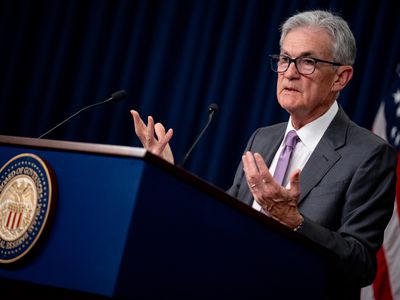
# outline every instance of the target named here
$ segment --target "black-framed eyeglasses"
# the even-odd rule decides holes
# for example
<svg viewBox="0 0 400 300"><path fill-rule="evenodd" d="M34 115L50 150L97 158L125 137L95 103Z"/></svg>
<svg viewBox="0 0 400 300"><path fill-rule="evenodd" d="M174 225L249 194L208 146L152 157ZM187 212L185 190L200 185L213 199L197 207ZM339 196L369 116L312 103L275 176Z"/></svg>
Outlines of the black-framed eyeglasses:
<svg viewBox="0 0 400 300"><path fill-rule="evenodd" d="M330 64L336 66L341 66L342 64L335 62L327 61L307 56L303 56L297 57L292 59L292 58L286 55L270 55L271 63L271 67L273 71L278 73L282 73L287 71L291 63L294 62L296 68L299 73L303 75L308 75L312 74L315 70L317 63L325 63Z"/></svg>

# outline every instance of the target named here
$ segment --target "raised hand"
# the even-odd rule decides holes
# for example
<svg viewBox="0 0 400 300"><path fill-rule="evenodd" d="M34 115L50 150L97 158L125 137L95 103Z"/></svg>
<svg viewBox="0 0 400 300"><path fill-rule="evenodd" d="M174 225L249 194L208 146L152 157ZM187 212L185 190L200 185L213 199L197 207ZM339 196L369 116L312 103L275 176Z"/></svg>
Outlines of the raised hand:
<svg viewBox="0 0 400 300"><path fill-rule="evenodd" d="M134 110L130 110L134 122L135 132L142 144L145 149L158 156L164 159L173 164L174 160L173 154L171 149L169 143L173 135L173 130L169 129L166 133L165 127L160 123L154 124L154 120L152 116L148 116L148 121L146 125L141 118L138 112Z"/></svg>
<svg viewBox="0 0 400 300"><path fill-rule="evenodd" d="M259 153L246 152L242 157L243 167L249 188L254 198L260 205L267 214L281 223L291 228L295 228L301 223L303 218L297 209L297 205L300 193L300 184L299 182L300 170L295 171L291 176L290 181L290 188L287 189L276 182L271 174L262 157Z"/></svg>

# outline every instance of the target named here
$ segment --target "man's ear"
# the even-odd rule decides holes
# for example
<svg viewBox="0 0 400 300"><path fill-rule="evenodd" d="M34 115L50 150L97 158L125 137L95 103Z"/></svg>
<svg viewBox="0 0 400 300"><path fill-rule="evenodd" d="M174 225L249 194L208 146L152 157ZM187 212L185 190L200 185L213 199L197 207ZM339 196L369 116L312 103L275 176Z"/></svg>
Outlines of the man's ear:
<svg viewBox="0 0 400 300"><path fill-rule="evenodd" d="M351 79L353 75L353 70L352 66L338 66L336 71L336 75L335 80L332 85L332 90L336 92L338 92L342 90L347 84Z"/></svg>

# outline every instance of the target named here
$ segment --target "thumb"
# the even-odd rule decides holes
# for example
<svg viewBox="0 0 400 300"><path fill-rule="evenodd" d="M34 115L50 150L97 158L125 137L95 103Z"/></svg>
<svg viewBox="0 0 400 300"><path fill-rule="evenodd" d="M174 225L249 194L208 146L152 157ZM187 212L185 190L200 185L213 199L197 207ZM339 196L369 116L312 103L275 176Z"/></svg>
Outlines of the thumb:
<svg viewBox="0 0 400 300"><path fill-rule="evenodd" d="M293 173L291 174L290 179L290 193L294 196L298 197L300 194L300 173L301 173L300 169L298 169Z"/></svg>

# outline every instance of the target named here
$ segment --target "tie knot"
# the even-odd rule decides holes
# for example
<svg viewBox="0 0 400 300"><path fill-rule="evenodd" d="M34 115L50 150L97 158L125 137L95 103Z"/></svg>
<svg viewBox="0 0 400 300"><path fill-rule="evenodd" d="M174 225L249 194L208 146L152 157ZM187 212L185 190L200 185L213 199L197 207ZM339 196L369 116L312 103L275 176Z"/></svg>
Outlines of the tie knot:
<svg viewBox="0 0 400 300"><path fill-rule="evenodd" d="M285 145L290 147L293 148L294 148L297 142L298 142L298 138L297 134L295 130L292 130L287 133L285 141Z"/></svg>

